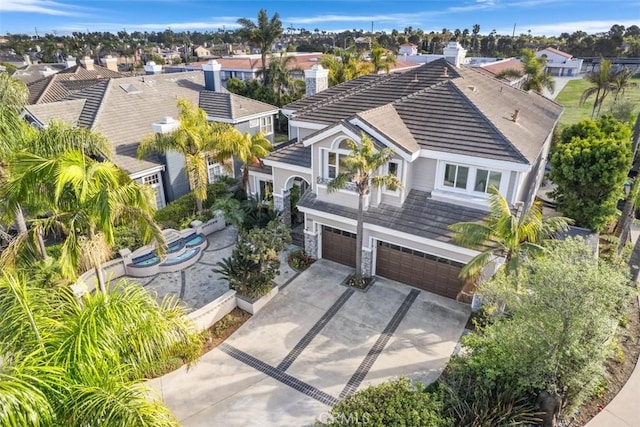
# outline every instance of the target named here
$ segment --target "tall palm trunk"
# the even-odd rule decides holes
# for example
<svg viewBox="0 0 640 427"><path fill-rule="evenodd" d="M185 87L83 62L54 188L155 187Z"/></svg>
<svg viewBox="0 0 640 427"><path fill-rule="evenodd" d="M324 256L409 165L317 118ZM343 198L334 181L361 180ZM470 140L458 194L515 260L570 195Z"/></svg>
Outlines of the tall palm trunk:
<svg viewBox="0 0 640 427"><path fill-rule="evenodd" d="M358 205L357 225L356 234L356 277L362 277L362 261L363 239L363 230L364 214L363 210L364 198L364 194L359 194Z"/></svg>
<svg viewBox="0 0 640 427"><path fill-rule="evenodd" d="M46 246L44 240L43 233L42 229L38 228L36 231L36 237L40 254L44 260L45 259L47 258L47 251Z"/></svg>
<svg viewBox="0 0 640 427"><path fill-rule="evenodd" d="M596 94L593 107L592 110L591 119L593 119L595 114L596 106L597 108L600 94L600 89L598 89L596 93Z"/></svg>
<svg viewBox="0 0 640 427"><path fill-rule="evenodd" d="M203 204L202 200L197 197L196 198L196 204L197 212L200 213L203 211Z"/></svg>
<svg viewBox="0 0 640 427"><path fill-rule="evenodd" d="M619 240L617 248L617 253L620 254L626 244L629 237L630 227L633 221L638 193L637 182L638 178L631 184L628 195L626 198L624 208L620 218L614 230L614 235L618 236ZM633 157L632 170L636 170L640 169L640 157L638 154L638 146L640 143L640 114L639 112L636 122L632 139Z"/></svg>
<svg viewBox="0 0 640 427"><path fill-rule="evenodd" d="M15 223L19 234L24 234L28 231L27 229L26 222L23 211L22 210L20 206L17 207L15 214Z"/></svg>

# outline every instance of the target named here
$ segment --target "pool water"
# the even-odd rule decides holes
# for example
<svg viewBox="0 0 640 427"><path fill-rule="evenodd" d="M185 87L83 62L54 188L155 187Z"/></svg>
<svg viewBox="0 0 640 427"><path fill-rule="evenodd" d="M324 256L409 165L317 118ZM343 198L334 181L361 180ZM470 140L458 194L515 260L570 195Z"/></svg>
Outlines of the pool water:
<svg viewBox="0 0 640 427"><path fill-rule="evenodd" d="M181 254L175 257L169 258L162 264L168 266L178 264L185 260L186 260L194 256L198 253L200 249L198 248L193 248L187 250Z"/></svg>
<svg viewBox="0 0 640 427"><path fill-rule="evenodd" d="M182 240L178 240L178 241L172 243L168 246L167 251L169 253L177 252L177 251L183 247L183 243Z"/></svg>
<svg viewBox="0 0 640 427"><path fill-rule="evenodd" d="M186 241L186 246L189 247L197 246L201 244L204 240L204 236L201 234L196 234L198 235L193 235L188 237Z"/></svg>
<svg viewBox="0 0 640 427"><path fill-rule="evenodd" d="M138 266L142 266L141 267L153 265L159 262L160 260L157 256L153 256L142 261L137 262L132 265Z"/></svg>

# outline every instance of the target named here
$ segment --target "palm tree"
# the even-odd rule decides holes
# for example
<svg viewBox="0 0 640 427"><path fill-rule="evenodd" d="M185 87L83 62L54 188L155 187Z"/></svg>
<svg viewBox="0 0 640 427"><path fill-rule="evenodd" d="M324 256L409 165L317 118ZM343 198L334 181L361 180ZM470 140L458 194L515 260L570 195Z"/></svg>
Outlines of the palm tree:
<svg viewBox="0 0 640 427"><path fill-rule="evenodd" d="M336 49L334 55L327 54L322 56L321 65L329 70L329 85L333 86L373 72L374 68L373 64L364 60L361 54L350 48L351 49Z"/></svg>
<svg viewBox="0 0 640 427"><path fill-rule="evenodd" d="M97 419L101 425L144 426L177 426L177 421L169 410L143 382L155 365L165 363L169 357L182 357L191 365L201 352L201 335L192 332L193 325L186 319L184 308L174 300L166 299L159 303L140 286L122 282L108 290L108 295L97 293L76 297L66 288L41 288L31 285L27 278L5 273L0 279L0 335L6 338L0 342L0 406L0 426L95 425Z"/></svg>
<svg viewBox="0 0 640 427"><path fill-rule="evenodd" d="M300 79L293 79L291 75L291 71L303 72L300 68L291 65L296 62L296 57L291 55L285 55L282 53L277 57L271 57L267 71L269 78L269 84L276 96L276 100L278 106L282 106L302 97L304 93L304 80ZM283 94L291 95L283 103Z"/></svg>
<svg viewBox="0 0 640 427"><path fill-rule="evenodd" d="M624 67L614 74L612 80L612 90L615 94L614 102L618 102L619 96L623 96L626 90L638 87L638 83L633 82L632 79L634 75L634 70Z"/></svg>
<svg viewBox="0 0 640 427"><path fill-rule="evenodd" d="M162 232L153 219L155 208L152 194L149 188L130 179L125 172L109 161L100 162L89 158L81 151L72 150L51 159L29 153L19 153L15 159L15 174L7 186L12 194L25 194L29 192L40 192L35 198L47 201L48 217L33 220L31 233L42 234L53 231L62 231L65 238L61 250L60 265L65 278L75 279L80 268L94 268L101 292L106 292L101 266L110 257L110 250L115 243L114 231L117 224L126 223L136 226L145 244L155 241L161 252L164 242ZM14 265L19 248L28 242L24 237L15 240L3 254L1 260L4 265Z"/></svg>
<svg viewBox="0 0 640 427"><path fill-rule="evenodd" d="M541 244L543 240L553 237L558 231L566 229L567 225L572 220L561 217L555 217L543 219L541 204L535 203L522 213L512 211L508 203L495 187L490 187L488 191L489 214L482 223L470 222L462 222L450 225L450 229L454 231L453 242L462 246L477 249L482 251L460 270L460 279L477 279L485 266L501 257L504 257L506 272L510 274L516 274L520 264L526 255L539 253L544 250Z"/></svg>
<svg viewBox="0 0 640 427"><path fill-rule="evenodd" d="M555 89L555 81L551 76L545 73L546 62L546 58L536 58L534 50L528 49L523 49L521 56L521 60L524 67L524 73L514 69L507 69L497 74L496 78L500 79L506 77L512 77L519 78L525 76L525 79L522 85L522 89L526 91L532 90L541 94L546 87L552 94Z"/></svg>
<svg viewBox="0 0 640 427"><path fill-rule="evenodd" d="M281 37L283 33L282 23L277 12L269 20L266 10L261 9L258 14L257 24L247 18L241 18L236 21L242 27L237 30L237 34L243 39L258 46L261 52L262 71L265 70L264 84L268 85L270 77L267 72L266 59L267 54L270 50L275 41Z"/></svg>
<svg viewBox="0 0 640 427"><path fill-rule="evenodd" d="M11 155L21 144L33 130L27 123L20 118L21 111L28 98L28 90L23 82L12 77L7 73L0 73L0 185L8 178L7 161ZM27 232L26 222L20 205L13 205L11 210L6 206L4 210L15 220L19 235Z"/></svg>
<svg viewBox="0 0 640 427"><path fill-rule="evenodd" d="M241 181L241 187L246 193L249 175L249 165L259 164L261 158L265 157L272 149L271 141L266 138L262 132L252 135L248 131L243 135L238 132L237 137L229 140L225 143L218 145L218 155L227 158L233 156L240 160L244 164Z"/></svg>
<svg viewBox="0 0 640 427"><path fill-rule="evenodd" d="M377 188L384 186L391 188L401 188L401 181L394 174L376 174L393 156L393 152L389 147L375 152L373 142L366 134L362 134L360 147L352 140L346 141L351 150L350 155L345 158L343 166L335 178L328 185L329 192L345 188L349 185L353 186L358 198L358 206L356 240L356 278L362 278L362 261L364 210L364 198L369 192L372 187Z"/></svg>
<svg viewBox="0 0 640 427"><path fill-rule="evenodd" d="M206 112L185 99L180 99L177 104L180 111L179 115L180 127L172 132L164 134L158 133L145 137L138 148L137 153L139 159L152 152L166 153L168 151L173 151L182 154L185 158L185 168L190 187L194 193L198 212L203 212L203 201L206 200L208 180L207 156L214 155L219 144L237 138L238 131L228 124L215 122L208 122Z"/></svg>
<svg viewBox="0 0 640 427"><path fill-rule="evenodd" d="M396 65L397 61L394 55L393 55L385 49L376 43L375 42L373 48L371 51L371 62L373 65L374 70L373 70L376 74L383 70L388 74L390 71L391 65Z"/></svg>
<svg viewBox="0 0 640 427"><path fill-rule="evenodd" d="M593 85L583 92L580 99L580 105L584 104L591 96L595 94L595 98L591 115L592 120L598 107L598 115L606 97L610 92L613 79L612 66L610 60L601 60L599 72L590 72L584 77Z"/></svg>

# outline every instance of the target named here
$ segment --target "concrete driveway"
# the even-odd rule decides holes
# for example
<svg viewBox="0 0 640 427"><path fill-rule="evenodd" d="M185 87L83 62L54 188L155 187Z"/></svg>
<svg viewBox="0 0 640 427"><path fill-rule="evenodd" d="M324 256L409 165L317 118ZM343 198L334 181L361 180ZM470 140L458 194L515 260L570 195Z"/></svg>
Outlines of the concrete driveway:
<svg viewBox="0 0 640 427"><path fill-rule="evenodd" d="M329 409L341 399L361 388L403 375L428 383L434 381L446 365L462 333L470 312L466 305L380 277L365 294L339 285L353 270L330 261L320 260L286 286L264 309L254 316L220 346L203 356L198 364L188 372L183 368L151 382L184 426L289 426L312 425L316 419L326 419Z"/></svg>

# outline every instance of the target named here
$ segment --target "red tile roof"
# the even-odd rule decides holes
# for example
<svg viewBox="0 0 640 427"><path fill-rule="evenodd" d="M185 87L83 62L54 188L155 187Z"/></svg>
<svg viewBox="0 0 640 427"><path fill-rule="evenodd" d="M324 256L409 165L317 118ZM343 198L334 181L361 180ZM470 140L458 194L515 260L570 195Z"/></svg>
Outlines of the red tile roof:
<svg viewBox="0 0 640 427"><path fill-rule="evenodd" d="M548 48L543 49L555 54L562 56L569 59L572 58L572 55L554 48L552 47L546 47Z"/></svg>

